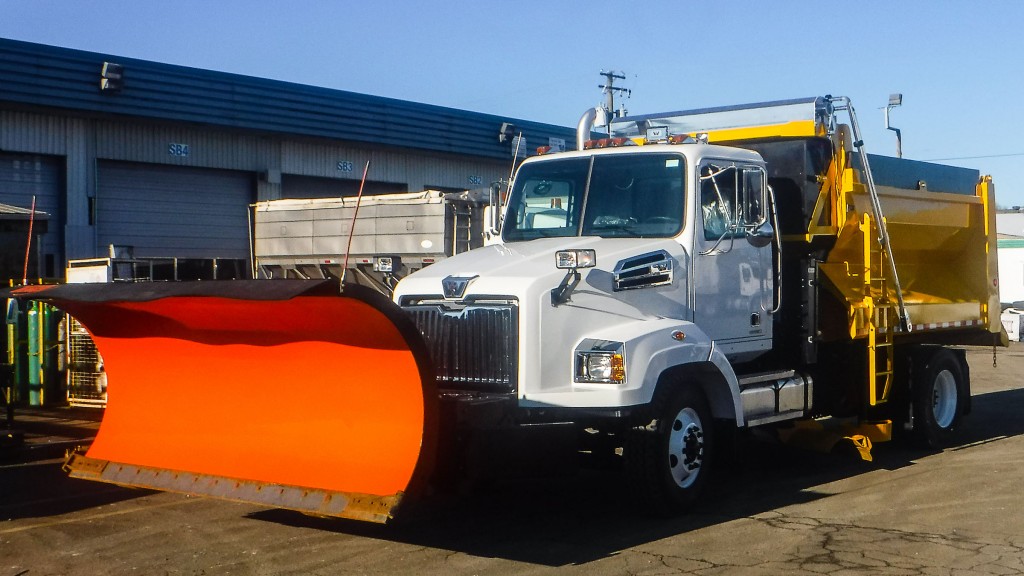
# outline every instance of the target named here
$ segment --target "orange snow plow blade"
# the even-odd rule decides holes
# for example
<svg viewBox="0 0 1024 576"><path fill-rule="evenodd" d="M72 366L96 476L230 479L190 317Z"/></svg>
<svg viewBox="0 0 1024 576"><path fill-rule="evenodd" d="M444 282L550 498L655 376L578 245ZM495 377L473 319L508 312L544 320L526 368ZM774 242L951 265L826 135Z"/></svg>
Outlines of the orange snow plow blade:
<svg viewBox="0 0 1024 576"><path fill-rule="evenodd" d="M13 290L13 296L48 300L77 318L93 335L108 377L108 405L96 438L86 454L72 454L65 465L72 477L256 503L319 514L385 523L406 492L423 483L434 463L437 394L419 335L398 307L379 294L358 286L347 287L341 296L335 281L264 280L253 281L37 286Z"/></svg>

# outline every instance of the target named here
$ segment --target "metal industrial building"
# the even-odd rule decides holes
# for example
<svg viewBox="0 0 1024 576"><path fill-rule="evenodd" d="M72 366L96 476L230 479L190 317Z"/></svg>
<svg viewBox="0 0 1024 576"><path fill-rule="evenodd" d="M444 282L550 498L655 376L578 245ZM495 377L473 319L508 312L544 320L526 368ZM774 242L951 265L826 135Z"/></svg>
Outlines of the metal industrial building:
<svg viewBox="0 0 1024 576"><path fill-rule="evenodd" d="M573 129L534 122L360 94L10 40L0 38L0 203L15 208L22 219L35 198L36 210L48 216L47 232L38 236L28 276L61 277L67 260L107 255L109 245L132 246L136 257L222 258L243 260L249 258L249 204L259 200L355 195L366 161L370 162L365 194L429 190L458 191L485 186L509 173L513 152L512 136L521 134L532 149L540 145L574 146ZM24 253L24 242L11 246L13 236L6 235L3 253ZM20 265L18 271L0 270L4 277L21 277Z"/></svg>

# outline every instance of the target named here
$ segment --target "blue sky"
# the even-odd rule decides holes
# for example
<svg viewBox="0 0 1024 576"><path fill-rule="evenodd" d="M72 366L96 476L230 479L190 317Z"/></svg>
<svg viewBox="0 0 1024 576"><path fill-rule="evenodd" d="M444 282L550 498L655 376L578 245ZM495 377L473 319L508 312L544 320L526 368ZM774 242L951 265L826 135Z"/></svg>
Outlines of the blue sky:
<svg viewBox="0 0 1024 576"><path fill-rule="evenodd" d="M891 92L903 92L903 106L892 111L892 124L902 130L904 157L975 168L994 177L1000 206L1024 205L1024 114L1018 101L1024 85L1024 1L860 1L845 3L778 1L650 1L435 1L182 0L157 2L149 0L0 0L0 36L9 38L175 64L302 83L572 126L583 111L601 101L599 70L624 71L632 95L625 105L634 114L830 94L850 96L857 109L869 152L895 155L895 135L884 129L882 110Z"/></svg>

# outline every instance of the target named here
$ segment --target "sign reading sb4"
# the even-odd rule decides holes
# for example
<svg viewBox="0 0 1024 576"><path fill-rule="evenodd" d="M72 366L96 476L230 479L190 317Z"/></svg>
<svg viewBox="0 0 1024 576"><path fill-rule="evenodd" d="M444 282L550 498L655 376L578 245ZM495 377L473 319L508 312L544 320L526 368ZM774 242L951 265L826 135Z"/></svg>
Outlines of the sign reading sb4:
<svg viewBox="0 0 1024 576"><path fill-rule="evenodd" d="M179 157L189 157L190 153L190 147L188 144L178 143L168 143L168 151L169 155Z"/></svg>

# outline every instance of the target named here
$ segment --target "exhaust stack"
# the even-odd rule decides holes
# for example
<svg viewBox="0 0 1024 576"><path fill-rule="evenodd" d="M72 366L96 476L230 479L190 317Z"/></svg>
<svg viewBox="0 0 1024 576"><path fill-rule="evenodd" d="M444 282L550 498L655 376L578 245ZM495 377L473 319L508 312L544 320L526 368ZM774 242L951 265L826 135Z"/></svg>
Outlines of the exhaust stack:
<svg viewBox="0 0 1024 576"><path fill-rule="evenodd" d="M591 139L591 133L594 126L605 126L609 124L608 114L604 108L599 106L587 110L582 116L578 122L576 139L576 150L583 150L585 142Z"/></svg>

